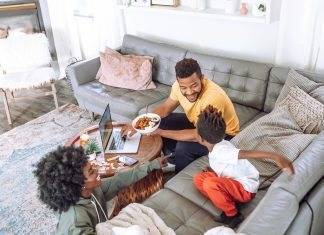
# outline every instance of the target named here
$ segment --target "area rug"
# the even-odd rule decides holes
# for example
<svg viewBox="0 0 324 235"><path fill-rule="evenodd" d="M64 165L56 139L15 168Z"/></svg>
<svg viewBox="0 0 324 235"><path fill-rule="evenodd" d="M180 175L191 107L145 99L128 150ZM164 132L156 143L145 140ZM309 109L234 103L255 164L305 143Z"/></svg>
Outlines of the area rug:
<svg viewBox="0 0 324 235"><path fill-rule="evenodd" d="M63 145L67 140L83 130L85 128L96 124L90 120L88 112L80 109L74 105L71 104L60 107L60 113L53 111L25 124L0 135L0 230L0 234L54 234L57 220L53 212L44 205L37 197L37 187L36 180L32 173L34 169L33 164L37 163L44 155L58 146Z"/></svg>

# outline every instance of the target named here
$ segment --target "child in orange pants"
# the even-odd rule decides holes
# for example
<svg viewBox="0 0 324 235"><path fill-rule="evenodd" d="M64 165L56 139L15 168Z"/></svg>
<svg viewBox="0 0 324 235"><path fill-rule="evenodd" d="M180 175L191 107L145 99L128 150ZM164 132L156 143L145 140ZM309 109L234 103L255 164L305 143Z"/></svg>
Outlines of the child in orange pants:
<svg viewBox="0 0 324 235"><path fill-rule="evenodd" d="M254 198L259 186L259 172L247 159L268 158L274 160L280 168L287 169L294 175L294 169L291 162L287 158L275 153L260 151L247 151L238 149L228 141L224 140L226 126L221 113L215 108L209 105L199 115L196 129L198 142L208 148L209 154L209 162L211 169L205 170L205 172L196 174L194 178L194 184L200 192L212 201L215 206L223 211L222 216L223 222L233 228L237 226L244 218L238 211L235 202L248 202Z"/></svg>

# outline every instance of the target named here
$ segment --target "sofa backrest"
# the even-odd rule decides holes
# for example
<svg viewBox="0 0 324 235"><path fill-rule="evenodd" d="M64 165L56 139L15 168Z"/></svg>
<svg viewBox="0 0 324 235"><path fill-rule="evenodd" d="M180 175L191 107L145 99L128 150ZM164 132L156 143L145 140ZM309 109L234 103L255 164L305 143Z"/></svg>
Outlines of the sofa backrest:
<svg viewBox="0 0 324 235"><path fill-rule="evenodd" d="M185 58L192 58L198 61L204 75L208 78L212 80L223 88L233 102L258 109L262 111L263 108L271 65L269 64L258 63L209 55L201 54L192 52L188 52Z"/></svg>
<svg viewBox="0 0 324 235"><path fill-rule="evenodd" d="M166 44L151 41L131 35L124 35L123 41L121 49L121 53L125 54L146 55L154 57L153 70L153 80L161 83L167 85L171 85L175 82L176 78L175 71L175 65L178 61L183 59L187 51L184 49Z"/></svg>
<svg viewBox="0 0 324 235"><path fill-rule="evenodd" d="M264 111L266 112L270 112L274 109L275 103L286 80L290 69L289 68L277 67L273 67L270 72L270 74L267 91L266 93L266 97L264 105ZM297 72L310 79L316 82L323 82L324 80L324 75L313 73L307 71L297 70Z"/></svg>

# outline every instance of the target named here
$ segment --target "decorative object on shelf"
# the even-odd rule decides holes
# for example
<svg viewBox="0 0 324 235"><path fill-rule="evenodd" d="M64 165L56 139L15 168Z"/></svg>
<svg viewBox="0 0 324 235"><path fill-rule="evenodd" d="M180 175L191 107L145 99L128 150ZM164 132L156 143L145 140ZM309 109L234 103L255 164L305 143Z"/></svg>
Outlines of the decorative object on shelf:
<svg viewBox="0 0 324 235"><path fill-rule="evenodd" d="M131 0L131 5L134 6L151 6L151 0Z"/></svg>
<svg viewBox="0 0 324 235"><path fill-rule="evenodd" d="M244 3L241 3L240 12L241 15L247 15L248 11L248 7L246 2L242 2Z"/></svg>
<svg viewBox="0 0 324 235"><path fill-rule="evenodd" d="M225 0L225 4L224 9L226 14L227 13L231 14L236 12L237 10L238 3L237 0Z"/></svg>
<svg viewBox="0 0 324 235"><path fill-rule="evenodd" d="M179 4L179 0L150 0L152 1L152 5L159 5L168 6L172 6L177 7Z"/></svg>
<svg viewBox="0 0 324 235"><path fill-rule="evenodd" d="M80 137L80 144L81 146L85 146L88 142L89 138L89 136L87 132L84 132Z"/></svg>
<svg viewBox="0 0 324 235"><path fill-rule="evenodd" d="M266 9L267 11L266 4L264 3L257 3L259 4L254 4L252 8L252 15L257 16L265 16L266 14Z"/></svg>
<svg viewBox="0 0 324 235"><path fill-rule="evenodd" d="M99 146L98 145L96 138L91 138L93 139L90 139L84 147L85 151L85 153L91 158L88 160L94 160L95 157L97 153L101 152L101 150Z"/></svg>

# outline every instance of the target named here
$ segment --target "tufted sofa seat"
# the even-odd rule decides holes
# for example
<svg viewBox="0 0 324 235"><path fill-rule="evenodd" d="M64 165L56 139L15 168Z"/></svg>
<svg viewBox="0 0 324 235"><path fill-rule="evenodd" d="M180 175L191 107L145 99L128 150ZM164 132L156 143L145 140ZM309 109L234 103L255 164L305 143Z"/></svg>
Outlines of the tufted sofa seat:
<svg viewBox="0 0 324 235"><path fill-rule="evenodd" d="M142 91L136 91L106 86L98 82L95 77L100 65L100 59L96 58L74 64L66 70L72 84L74 93L80 107L101 115L107 104L110 104L113 120L131 120L140 113L145 112L145 106L149 104L149 109L153 109L163 102L169 95L171 87L175 80L175 73L174 69L176 62L184 58L195 58L200 65L204 75L222 87L232 100L240 122L241 130L273 110L275 103L288 75L289 68L274 67L270 64L259 63L197 53L170 45L151 41L131 35L125 35L119 52L123 54L149 55L154 57L153 70L153 79L158 88ZM255 199L248 203L238 205L245 219L236 230L250 235L257 234L267 235L296 234L304 234L319 235L324 233L324 178L324 132L322 131L300 155L294 164L297 173L292 180L290 175L284 172L276 179L268 189L259 190ZM147 199L144 204L154 209L164 221L180 235L195 235L202 234L210 228L222 225L220 217L221 211L214 207L210 201L200 194L193 184L193 176L209 164L206 156L198 159L189 165L166 183L164 188ZM313 81L324 83L324 75L301 71L297 71ZM177 108L176 112L182 112L181 108Z"/></svg>

